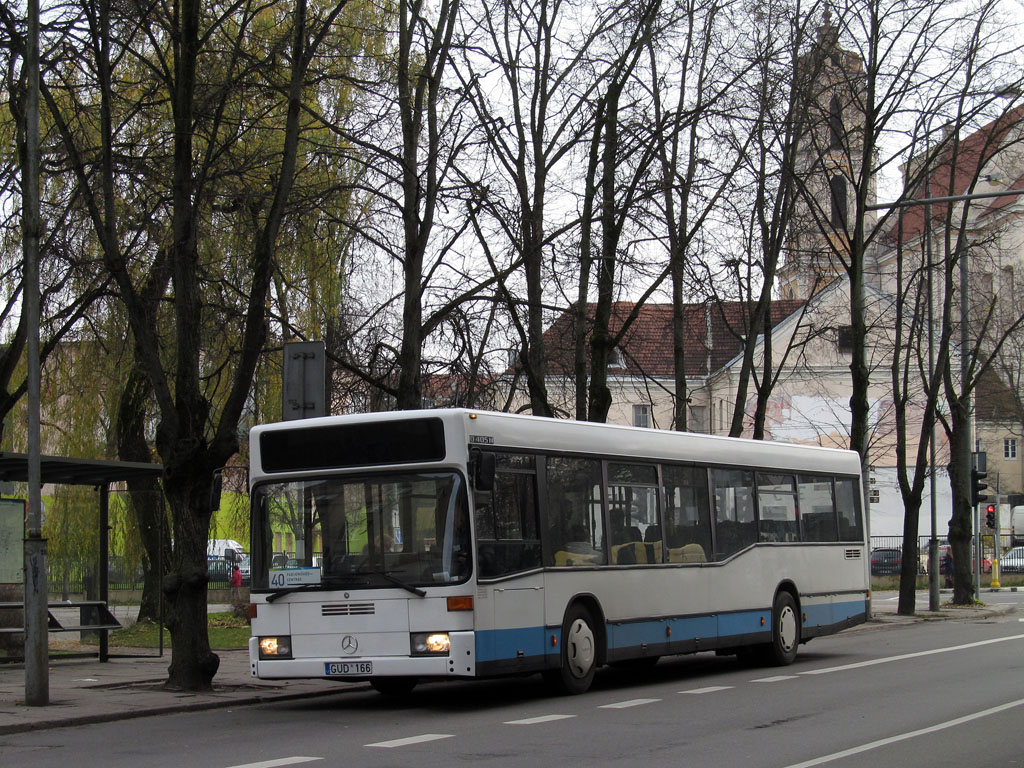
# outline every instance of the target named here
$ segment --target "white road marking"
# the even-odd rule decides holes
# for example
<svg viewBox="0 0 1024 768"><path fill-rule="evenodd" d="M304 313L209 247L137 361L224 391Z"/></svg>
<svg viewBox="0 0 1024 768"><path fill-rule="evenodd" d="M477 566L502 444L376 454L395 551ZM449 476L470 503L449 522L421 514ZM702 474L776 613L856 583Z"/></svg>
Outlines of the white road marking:
<svg viewBox="0 0 1024 768"><path fill-rule="evenodd" d="M1024 639L1024 635L1015 635L1003 638L998 638L961 645L899 655L833 667L799 672L803 675L817 675L860 668L874 665L944 653L975 648L998 643Z"/></svg>
<svg viewBox="0 0 1024 768"><path fill-rule="evenodd" d="M752 680L753 683L769 683L795 679L799 676L796 675L780 675Z"/></svg>
<svg viewBox="0 0 1024 768"><path fill-rule="evenodd" d="M242 764L230 767L231 768L275 768L278 766L283 766L292 765L321 760L325 758L319 757L293 756L278 759Z"/></svg>
<svg viewBox="0 0 1024 768"><path fill-rule="evenodd" d="M570 719L576 717L576 715L554 714L523 719L519 720L507 721L503 724L510 725L530 725L546 723L566 719Z"/></svg>
<svg viewBox="0 0 1024 768"><path fill-rule="evenodd" d="M709 687L680 691L681 694L701 694L710 693L727 690L733 688L733 686L713 686Z"/></svg>
<svg viewBox="0 0 1024 768"><path fill-rule="evenodd" d="M809 768L846 757L858 754L895 743L960 725L1023 705L1024 699L1020 699L999 706L917 730L879 740L828 755L792 765L786 768Z"/></svg>
<svg viewBox="0 0 1024 768"><path fill-rule="evenodd" d="M632 698L627 701L618 701L612 705L602 705L596 709L603 710L627 710L631 707L642 707L647 703L663 700L659 698Z"/></svg>
<svg viewBox="0 0 1024 768"><path fill-rule="evenodd" d="M440 740L454 737L450 734L424 734L422 735L363 745L368 747L392 748L406 746Z"/></svg>

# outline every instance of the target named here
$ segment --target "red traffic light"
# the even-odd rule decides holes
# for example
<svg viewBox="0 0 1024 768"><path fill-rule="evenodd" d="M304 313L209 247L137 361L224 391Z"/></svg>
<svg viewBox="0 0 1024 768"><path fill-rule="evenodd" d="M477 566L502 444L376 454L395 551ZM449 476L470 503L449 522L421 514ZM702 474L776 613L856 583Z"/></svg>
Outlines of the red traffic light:
<svg viewBox="0 0 1024 768"><path fill-rule="evenodd" d="M990 514L994 514L995 510L995 506L991 504L989 504L986 508L986 512Z"/></svg>

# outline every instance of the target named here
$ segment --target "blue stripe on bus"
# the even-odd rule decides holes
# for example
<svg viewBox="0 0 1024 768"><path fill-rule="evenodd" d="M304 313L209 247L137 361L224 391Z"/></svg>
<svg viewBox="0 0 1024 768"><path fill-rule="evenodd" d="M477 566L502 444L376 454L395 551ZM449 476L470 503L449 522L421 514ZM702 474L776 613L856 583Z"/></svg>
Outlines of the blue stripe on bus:
<svg viewBox="0 0 1024 768"><path fill-rule="evenodd" d="M866 600L850 600L841 602L804 605L803 612L807 617L804 622L804 626L813 627L822 626L826 627L835 625L866 613Z"/></svg>
<svg viewBox="0 0 1024 768"><path fill-rule="evenodd" d="M545 626L495 630L480 630L475 633L476 655L477 662L485 662L517 658L521 655L526 657L543 656L546 651L545 639L546 633Z"/></svg>
<svg viewBox="0 0 1024 768"><path fill-rule="evenodd" d="M622 623L611 623L607 626L609 650L639 647L642 643L684 642L690 640L726 639L731 636L747 636L770 631L770 609L692 617L683 617ZM481 630L476 632L476 656L478 662L500 661L520 657L534 657L557 652L548 642L548 632L560 636L560 629L549 629L544 626L496 630ZM865 613L867 604L863 599L837 603L808 604L803 606L807 627L829 627Z"/></svg>
<svg viewBox="0 0 1024 768"><path fill-rule="evenodd" d="M709 639L734 635L745 635L765 631L760 618L768 616L766 611L751 611L711 616L642 621L607 625L609 649L626 648L670 640L675 642L696 639ZM544 626L496 630L480 630L476 632L476 658L479 663L543 655L552 650L547 643L547 630ZM552 629L551 634L560 635L560 629ZM670 627L672 631L670 638L667 631Z"/></svg>
<svg viewBox="0 0 1024 768"><path fill-rule="evenodd" d="M712 638L719 634L716 616L700 616L689 618L678 618L608 625L609 649L636 647L644 643L650 644L699 638ZM668 634L668 628L672 630L671 638Z"/></svg>

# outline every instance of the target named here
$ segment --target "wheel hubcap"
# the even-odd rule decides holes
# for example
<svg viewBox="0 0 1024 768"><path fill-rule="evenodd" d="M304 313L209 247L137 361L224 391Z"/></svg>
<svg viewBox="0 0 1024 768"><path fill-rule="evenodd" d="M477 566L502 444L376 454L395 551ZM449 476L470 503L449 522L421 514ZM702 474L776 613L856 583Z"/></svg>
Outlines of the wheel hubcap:
<svg viewBox="0 0 1024 768"><path fill-rule="evenodd" d="M797 618L795 613L790 606L785 606L780 613L778 620L779 638L780 645L784 651L788 652L792 650L796 643L797 633Z"/></svg>
<svg viewBox="0 0 1024 768"><path fill-rule="evenodd" d="M580 678L585 677L593 665L595 654L595 639L591 629L587 623L581 619L576 619L570 627L566 646L568 666L575 677Z"/></svg>

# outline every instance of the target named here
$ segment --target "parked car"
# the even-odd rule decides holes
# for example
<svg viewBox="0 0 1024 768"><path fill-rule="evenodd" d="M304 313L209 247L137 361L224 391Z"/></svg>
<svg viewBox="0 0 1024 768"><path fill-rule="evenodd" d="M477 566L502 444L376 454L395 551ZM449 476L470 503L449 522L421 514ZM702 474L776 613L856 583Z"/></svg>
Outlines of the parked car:
<svg viewBox="0 0 1024 768"><path fill-rule="evenodd" d="M902 555L901 550L897 548L878 548L871 551L871 571L872 575L888 575L897 574L901 571Z"/></svg>
<svg viewBox="0 0 1024 768"><path fill-rule="evenodd" d="M1017 546L1007 551L999 560L1000 573L1024 573L1024 546Z"/></svg>
<svg viewBox="0 0 1024 768"><path fill-rule="evenodd" d="M241 575L243 586L248 586L250 582L251 571L250 566L250 555L244 555L238 563Z"/></svg>

